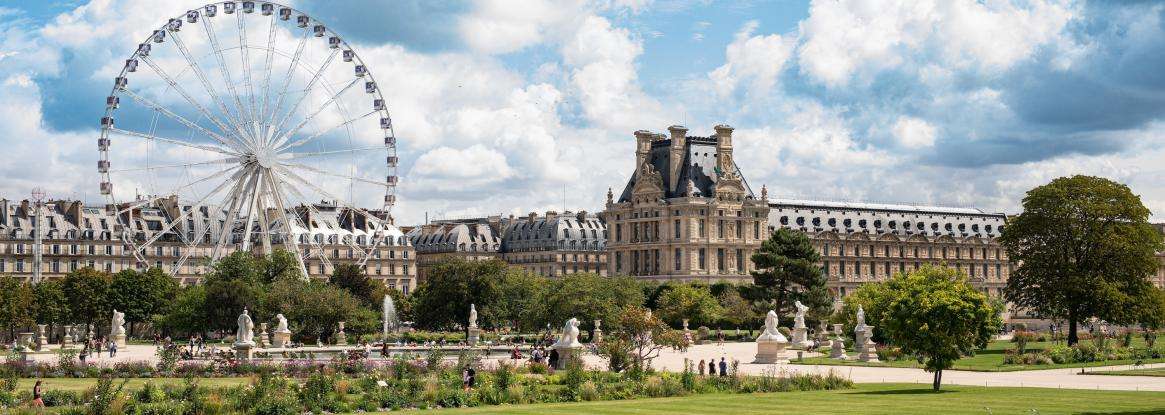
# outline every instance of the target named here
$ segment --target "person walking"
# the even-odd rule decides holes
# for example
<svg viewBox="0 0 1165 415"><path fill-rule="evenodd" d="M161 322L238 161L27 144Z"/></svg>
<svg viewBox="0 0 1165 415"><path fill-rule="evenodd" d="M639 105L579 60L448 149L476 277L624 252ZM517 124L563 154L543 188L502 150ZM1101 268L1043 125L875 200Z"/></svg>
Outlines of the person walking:
<svg viewBox="0 0 1165 415"><path fill-rule="evenodd" d="M727 368L728 366L724 357L722 357L719 363L720 376L723 377L727 376Z"/></svg>
<svg viewBox="0 0 1165 415"><path fill-rule="evenodd" d="M705 360L701 359L698 364L698 370L699 374L701 377L705 375L705 368L706 370L705 364Z"/></svg>
<svg viewBox="0 0 1165 415"><path fill-rule="evenodd" d="M716 376L716 362L714 358L708 361L708 372L709 376Z"/></svg>
<svg viewBox="0 0 1165 415"><path fill-rule="evenodd" d="M118 349L116 342L112 341L110 341L108 347L109 352L109 356L110 358L114 358L116 356Z"/></svg>

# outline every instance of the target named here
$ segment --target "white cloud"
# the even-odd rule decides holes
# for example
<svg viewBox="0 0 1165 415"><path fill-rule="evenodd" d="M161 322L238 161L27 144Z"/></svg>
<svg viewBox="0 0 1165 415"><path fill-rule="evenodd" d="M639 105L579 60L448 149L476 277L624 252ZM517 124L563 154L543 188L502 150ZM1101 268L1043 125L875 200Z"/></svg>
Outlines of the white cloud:
<svg viewBox="0 0 1165 415"><path fill-rule="evenodd" d="M910 148L931 147L935 144L935 127L924 120L907 116L899 116L892 129L893 135L900 145Z"/></svg>
<svg viewBox="0 0 1165 415"><path fill-rule="evenodd" d="M568 0L561 2L538 0L523 1L519 5L511 1L501 0L484 0L476 3L473 11L458 20L458 29L464 42L472 49L481 52L495 54L515 52L530 46L549 41L556 41L579 24L588 4L582 0Z"/></svg>
<svg viewBox="0 0 1165 415"><path fill-rule="evenodd" d="M638 75L634 61L643 51L641 42L633 38L629 30L612 26L608 19L597 16L589 16L574 35L563 44L561 52L564 62L570 69L571 92L580 101L584 116L592 123L612 131L625 132L669 123L661 104L642 91L638 83Z"/></svg>
<svg viewBox="0 0 1165 415"><path fill-rule="evenodd" d="M733 41L726 49L726 62L709 74L716 92L723 97L743 86L747 87L748 94L754 96L768 96L794 50L796 41L794 37L785 38L777 34L752 36L759 24L755 21L750 21L743 26Z"/></svg>

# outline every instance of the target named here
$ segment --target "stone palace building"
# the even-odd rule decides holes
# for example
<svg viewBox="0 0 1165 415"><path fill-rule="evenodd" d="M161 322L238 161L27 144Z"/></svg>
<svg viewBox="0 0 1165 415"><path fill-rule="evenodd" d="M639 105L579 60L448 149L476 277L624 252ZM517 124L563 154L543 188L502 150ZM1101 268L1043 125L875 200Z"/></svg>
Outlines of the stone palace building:
<svg viewBox="0 0 1165 415"><path fill-rule="evenodd" d="M172 199L163 199L154 204L136 208L120 219L101 207L91 207L74 200L51 200L43 203L40 210L42 230L41 263L42 278L58 278L81 267L90 267L112 273L124 270L156 266L170 269L183 257L188 258L173 275L181 284L193 284L201 280L207 261L218 235L208 234L191 246L181 242L173 232L189 232L203 223L216 220L213 213L205 210L171 232L161 235L156 243L150 245L152 252L143 253L151 262L141 263L134 257L131 245L122 240L124 234L143 241L162 232L162 224L192 207L180 205ZM371 240L359 236L367 234L354 223L344 209L329 203L317 203L310 209L293 208L308 227L297 235L308 254L305 265L311 278L327 278L336 264L359 261L360 251L371 249ZM0 199L0 274L31 278L33 274L36 211L34 202ZM415 253L410 241L394 226L365 263L369 275L387 286L407 291L416 286ZM236 249L235 243L227 246L227 253Z"/></svg>

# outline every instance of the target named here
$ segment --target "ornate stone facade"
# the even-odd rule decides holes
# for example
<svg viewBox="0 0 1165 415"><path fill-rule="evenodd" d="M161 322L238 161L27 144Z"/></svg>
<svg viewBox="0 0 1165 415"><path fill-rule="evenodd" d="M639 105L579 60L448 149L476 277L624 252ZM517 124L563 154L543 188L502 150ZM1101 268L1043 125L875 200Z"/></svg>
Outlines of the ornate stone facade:
<svg viewBox="0 0 1165 415"><path fill-rule="evenodd" d="M131 248L121 240L122 234L143 240L157 235L166 219L189 209L170 200L163 200L156 205L132 209L132 220L122 220L133 228L123 233L123 225L103 208L88 207L79 201L53 200L44 203L41 212L43 229L42 248L42 278L58 278L81 267L90 267L112 273L123 270L157 266L169 268L184 255L190 257L173 276L180 284L194 284L202 280L202 259L210 256L217 235L208 234L192 246L183 243L171 232L162 235L145 255L150 262L141 264L134 256ZM305 249L317 250L304 263L312 278L328 278L335 264L358 261L354 246L371 243L350 221L345 220L345 211L329 203L314 204L310 214L307 209L296 209L311 227L297 235ZM35 215L31 202L0 199L0 274L31 278L33 271L34 221ZM366 262L368 274L388 286L406 291L415 286L416 271L412 246L399 230L393 228ZM181 225L179 232L187 232L187 228L201 227L202 222L215 220L212 212L205 211ZM227 253L236 249L236 244L227 244ZM327 262L319 260L319 253L329 258ZM308 238L317 242L309 245Z"/></svg>
<svg viewBox="0 0 1165 415"><path fill-rule="evenodd" d="M822 256L822 267L828 279L829 288L840 298L863 283L884 280L895 273L912 271L926 264L943 264L957 268L968 275L972 284L989 295L999 296L1012 269L1004 251L996 240L1005 225L1006 215L986 213L977 209L887 204L851 203L780 199L770 200L770 228L791 228L806 232Z"/></svg>
<svg viewBox="0 0 1165 415"><path fill-rule="evenodd" d="M601 215L608 227L608 273L612 275L630 275L641 278L667 280L750 281L751 255L768 236L767 221L769 208L762 198L756 198L733 160L732 127L718 124L715 135L704 137L687 137L687 129L681 126L669 127L670 136L643 131L636 131L636 169L617 200L609 189L606 209Z"/></svg>

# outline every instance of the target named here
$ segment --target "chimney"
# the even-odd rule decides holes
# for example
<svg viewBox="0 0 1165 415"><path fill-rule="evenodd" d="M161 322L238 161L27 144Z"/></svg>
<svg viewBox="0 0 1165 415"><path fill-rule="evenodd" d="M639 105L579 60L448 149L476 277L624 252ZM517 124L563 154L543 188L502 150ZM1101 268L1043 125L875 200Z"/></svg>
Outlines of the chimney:
<svg viewBox="0 0 1165 415"><path fill-rule="evenodd" d="M636 154L636 163L635 168L638 169L646 161L651 149L651 144L654 136L651 132L644 130L639 130L634 133L637 141Z"/></svg>
<svg viewBox="0 0 1165 415"><path fill-rule="evenodd" d="M725 172L733 171L732 153L733 149L732 140L732 133L734 129L730 126L722 124L714 127L716 132L717 142L717 163L721 170Z"/></svg>
<svg viewBox="0 0 1165 415"><path fill-rule="evenodd" d="M576 218L579 222L583 222L585 221L587 216L587 212L584 210L577 213Z"/></svg>
<svg viewBox="0 0 1165 415"><path fill-rule="evenodd" d="M681 170L683 166L684 154L684 150L686 147L686 134L688 130L685 126L673 125L668 128L671 135L671 141L669 159L669 177L668 189L678 189Z"/></svg>
<svg viewBox="0 0 1165 415"><path fill-rule="evenodd" d="M545 214L545 218L547 222L551 221L557 217L558 213L559 212L553 211L547 211Z"/></svg>
<svg viewBox="0 0 1165 415"><path fill-rule="evenodd" d="M530 212L528 215L528 221L532 223L536 219L537 215L536 212Z"/></svg>

